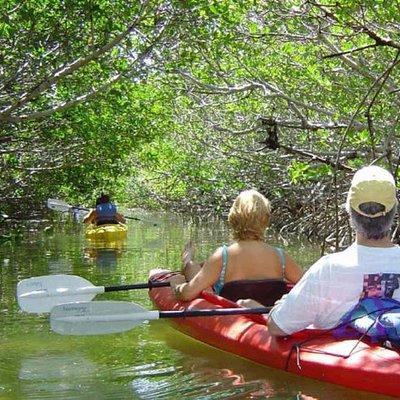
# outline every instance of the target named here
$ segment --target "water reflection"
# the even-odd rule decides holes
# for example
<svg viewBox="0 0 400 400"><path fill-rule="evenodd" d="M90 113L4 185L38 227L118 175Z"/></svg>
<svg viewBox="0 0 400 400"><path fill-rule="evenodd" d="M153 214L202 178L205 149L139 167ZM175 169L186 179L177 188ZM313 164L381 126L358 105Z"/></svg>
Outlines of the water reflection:
<svg viewBox="0 0 400 400"><path fill-rule="evenodd" d="M168 347L178 351L182 358L179 362L182 367L182 376L178 372L171 380L163 379L158 389L165 391L169 387L171 391L176 390L180 395L182 388L186 388L184 398L195 399L282 399L305 400L359 400L361 395L364 400L383 399L388 397L373 394L363 393L327 383L301 377L275 369L265 367L216 349L192 339L168 327L162 331L162 338ZM157 395L156 385L152 382L154 398L163 399L161 392L159 398ZM191 394L186 398L187 391Z"/></svg>
<svg viewBox="0 0 400 400"><path fill-rule="evenodd" d="M96 365L92 362L88 360L80 353L64 354L38 354L37 356L28 358L22 359L18 377L24 381L36 382L64 380L66 379L84 379L94 374L96 370Z"/></svg>
<svg viewBox="0 0 400 400"><path fill-rule="evenodd" d="M118 259L120 259L126 251L126 240L106 241L94 241L90 240L92 241L87 241L87 245L84 249L84 257L86 261L95 265L101 268L116 268L118 263Z"/></svg>
<svg viewBox="0 0 400 400"><path fill-rule="evenodd" d="M71 261L64 259L61 258L57 260L50 260L48 263L48 268L49 274L72 274L72 270L73 270Z"/></svg>
<svg viewBox="0 0 400 400"><path fill-rule="evenodd" d="M22 360L19 375L21 393L25 399L91 399L95 398L110 399L123 399L129 396L129 388L119 385L109 384L109 371L102 366L90 361L82 353L74 353L70 354L66 353L56 354L37 354L37 356L28 358Z"/></svg>
<svg viewBox="0 0 400 400"><path fill-rule="evenodd" d="M117 265L118 257L120 257L121 253L114 249L110 249L86 248L84 257L88 261L102 268L106 267L115 268Z"/></svg>
<svg viewBox="0 0 400 400"><path fill-rule="evenodd" d="M142 399L175 399L177 398L198 400L227 399L266 398L267 391L259 389L264 384L256 381L250 382L244 382L232 384L229 375L223 374L217 369L201 369L188 373L181 368L169 376L161 379L153 379L157 376L156 371L152 376L142 377L138 377L132 381L132 390Z"/></svg>
<svg viewBox="0 0 400 400"><path fill-rule="evenodd" d="M184 365L177 367L166 367L161 363L149 365L145 368L136 368L136 376L132 381L132 391L141 399L175 399L179 398L191 400L238 399L279 399L318 400L316 398L294 391L293 395L288 396L288 387L273 385L265 378L254 378L247 379L245 375L236 371L236 366L230 369L226 368L211 367L203 358L193 358L189 365L184 359L180 360Z"/></svg>
<svg viewBox="0 0 400 400"><path fill-rule="evenodd" d="M121 243L94 243L84 239L84 226L75 224L69 227L63 223L55 227L51 235L40 235L28 241L0 247L0 397L8 399L229 399L334 400L359 400L360 393L263 367L199 343L175 331L164 321L143 324L123 334L74 338L59 336L50 331L47 317L22 313L18 308L15 297L15 288L18 281L32 276L52 274L72 274L81 276L96 285L110 286L147 281L148 272L155 267L179 268L182 245L191 237L196 244L199 259L204 259L218 245L229 241L228 229L223 221L210 220L197 223L176 215L157 215L158 226L143 222L130 222L127 240ZM132 301L150 309L152 306L145 289L101 294L95 300L119 300ZM295 245L292 241L287 251L294 255L300 265L307 267L319 257L319 248L315 249L308 244ZM385 399L385 397L361 393L363 400ZM272 237L267 240L272 244L282 246L281 239Z"/></svg>

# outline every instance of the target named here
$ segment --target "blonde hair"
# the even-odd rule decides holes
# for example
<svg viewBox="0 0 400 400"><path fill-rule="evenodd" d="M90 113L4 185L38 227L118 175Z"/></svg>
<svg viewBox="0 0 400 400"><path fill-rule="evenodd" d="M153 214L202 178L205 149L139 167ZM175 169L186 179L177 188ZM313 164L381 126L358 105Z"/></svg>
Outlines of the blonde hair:
<svg viewBox="0 0 400 400"><path fill-rule="evenodd" d="M257 191L252 189L241 192L236 198L230 210L228 217L228 221L233 231L233 238L236 240L263 240L265 231L269 223L271 210L270 201Z"/></svg>

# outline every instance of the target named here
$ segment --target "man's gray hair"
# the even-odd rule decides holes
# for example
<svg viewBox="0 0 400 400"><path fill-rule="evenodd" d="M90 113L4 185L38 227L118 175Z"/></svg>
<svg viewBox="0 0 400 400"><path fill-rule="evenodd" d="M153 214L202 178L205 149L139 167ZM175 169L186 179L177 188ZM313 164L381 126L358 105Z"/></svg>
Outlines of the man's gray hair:
<svg viewBox="0 0 400 400"><path fill-rule="evenodd" d="M397 209L397 205L385 215L373 218L362 215L350 208L350 216L351 224L356 231L357 232L362 234L367 239L379 240L390 234L391 229ZM371 202L360 204L359 209L365 213L373 215L384 210L384 206L378 203Z"/></svg>

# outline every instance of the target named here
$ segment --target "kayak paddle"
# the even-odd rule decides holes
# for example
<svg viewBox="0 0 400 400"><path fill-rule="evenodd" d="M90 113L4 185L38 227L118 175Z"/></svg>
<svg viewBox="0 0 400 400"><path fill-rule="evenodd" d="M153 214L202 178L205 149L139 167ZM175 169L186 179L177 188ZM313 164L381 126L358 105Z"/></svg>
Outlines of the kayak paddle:
<svg viewBox="0 0 400 400"><path fill-rule="evenodd" d="M50 324L53 331L63 335L92 335L122 332L129 330L145 321L167 318L201 317L212 316L239 315L256 314L265 314L269 312L272 307L249 308L228 308L206 309L200 310L190 309L175 311L160 311L156 310L150 311L137 304L131 302L115 301L99 301L97 302L87 302L63 304L55 306L51 311L50 316Z"/></svg>
<svg viewBox="0 0 400 400"><path fill-rule="evenodd" d="M55 199L48 199L47 202L47 207L53 210L64 212L67 212L71 210L77 210L90 211L91 209L86 207L76 206L69 205L69 204L61 200ZM139 218L130 216L123 216L127 219L138 220L136 221L150 222ZM158 224L151 222L155 227Z"/></svg>
<svg viewBox="0 0 400 400"><path fill-rule="evenodd" d="M86 207L76 206L72 206L65 202L61 200L55 199L50 199L50 197L47 201L47 207L54 210L63 212L67 212L74 209L77 210L90 211L90 209Z"/></svg>
<svg viewBox="0 0 400 400"><path fill-rule="evenodd" d="M108 292L169 286L169 282L153 282L116 286L111 286L107 287L101 286L95 286L89 281L81 277L74 275L66 275L60 274L58 275L50 275L34 277L22 280L17 284L17 295L18 303L21 309L29 313L43 313L50 312L54 306L66 303L75 302L89 302L98 294Z"/></svg>

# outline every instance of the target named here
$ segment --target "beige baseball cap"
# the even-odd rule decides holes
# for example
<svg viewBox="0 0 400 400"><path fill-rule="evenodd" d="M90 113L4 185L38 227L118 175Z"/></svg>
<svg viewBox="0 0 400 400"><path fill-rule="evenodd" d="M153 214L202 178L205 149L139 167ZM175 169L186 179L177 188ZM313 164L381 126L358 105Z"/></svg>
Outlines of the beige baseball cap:
<svg viewBox="0 0 400 400"><path fill-rule="evenodd" d="M348 193L346 205L347 210L351 208L360 214L372 218L374 218L385 215L397 204L395 181L391 173L381 167L375 166L368 166L357 171L352 179L351 186ZM359 207L362 203L373 202L381 204L384 206L384 210L374 214L368 214L359 209Z"/></svg>

